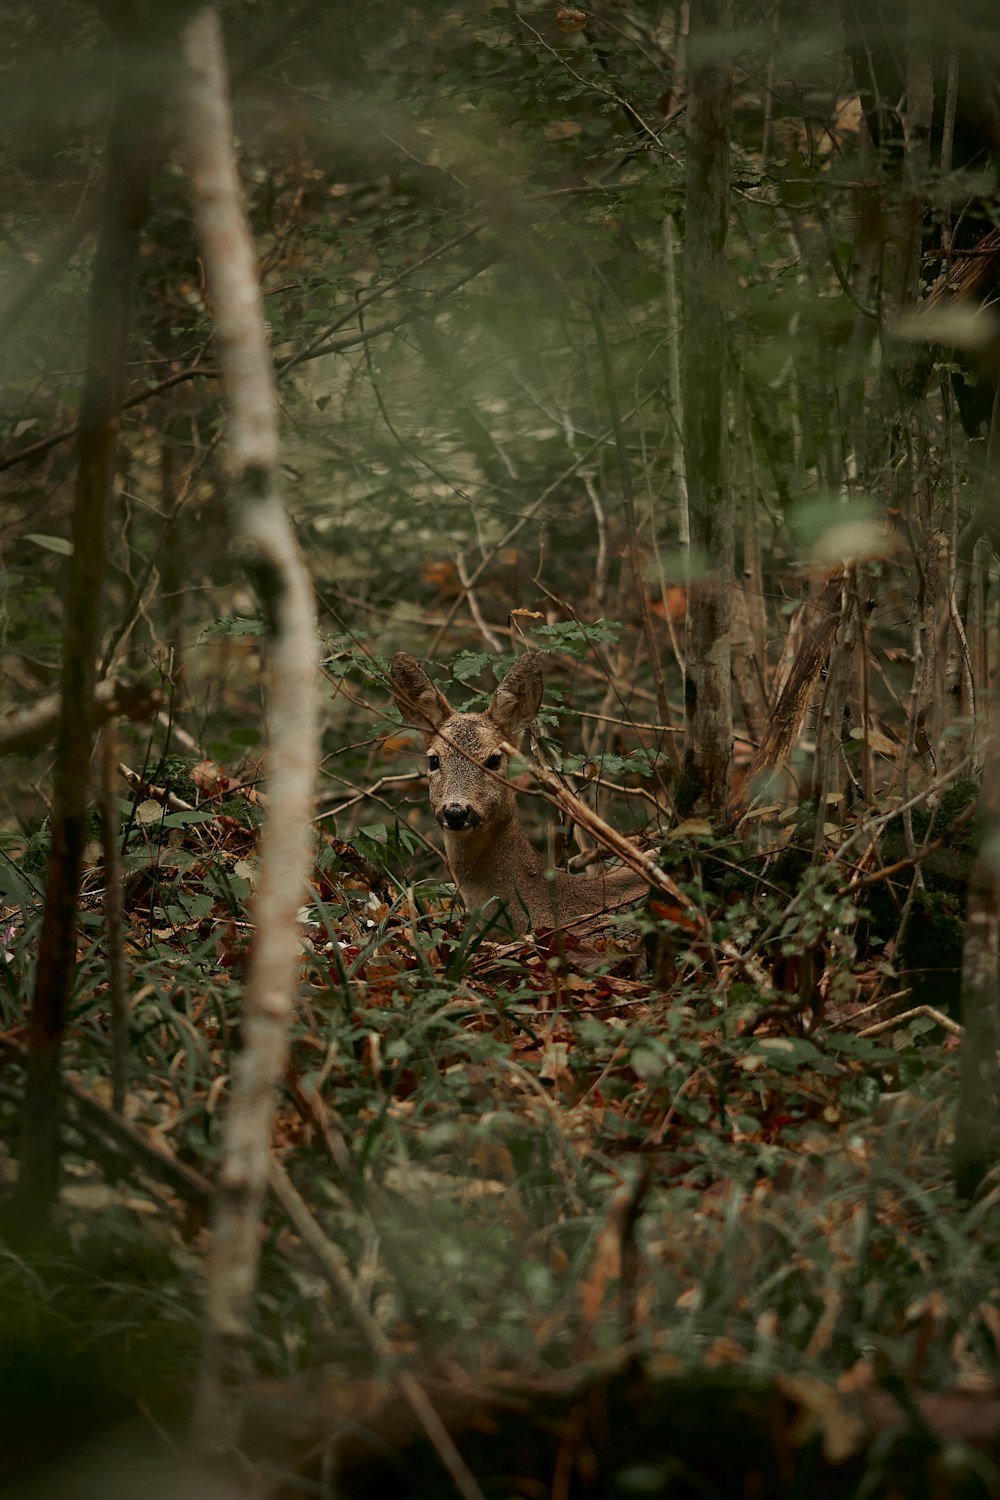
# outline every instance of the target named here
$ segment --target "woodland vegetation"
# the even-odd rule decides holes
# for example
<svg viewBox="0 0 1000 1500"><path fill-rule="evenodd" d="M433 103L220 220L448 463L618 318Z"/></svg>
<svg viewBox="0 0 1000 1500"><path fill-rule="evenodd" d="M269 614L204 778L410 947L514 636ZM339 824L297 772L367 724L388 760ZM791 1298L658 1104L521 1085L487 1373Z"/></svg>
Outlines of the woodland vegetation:
<svg viewBox="0 0 1000 1500"><path fill-rule="evenodd" d="M0 1447L10 1495L511 1496L1000 1496L1000 715L1000 402L1000 19L991 0L602 0L601 6L373 3L8 0L0 273ZM594 871L607 851L648 875L651 894L627 914L516 938L460 909L427 807L422 738L391 704L390 658L410 652L457 709L478 711L524 650L544 652L544 705L514 770L523 824L556 868Z"/></svg>

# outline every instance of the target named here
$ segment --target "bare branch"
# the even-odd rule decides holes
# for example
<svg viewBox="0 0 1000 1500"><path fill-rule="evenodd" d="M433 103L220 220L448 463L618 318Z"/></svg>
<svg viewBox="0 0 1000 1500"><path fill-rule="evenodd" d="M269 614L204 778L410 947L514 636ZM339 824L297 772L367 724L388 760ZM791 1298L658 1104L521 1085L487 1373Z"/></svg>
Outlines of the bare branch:
<svg viewBox="0 0 1000 1500"><path fill-rule="evenodd" d="M259 1249L258 1225L267 1179L276 1088L283 1074L299 947L296 914L304 893L310 855L313 778L318 757L316 629L312 592L294 534L277 492L277 421L273 369L263 317L254 251L241 206L220 20L213 7L199 10L184 29L183 138L191 181L194 215L215 316L218 348L228 397L229 501L234 530L251 556L272 632L269 702L271 748L269 815L262 844L255 913L257 926L246 987L242 1051L237 1064L223 1138L223 1157L215 1199L209 1271L206 1330L192 1421L191 1444L195 1461L232 1451L239 1439L242 1422L241 1377L245 1374Z"/></svg>

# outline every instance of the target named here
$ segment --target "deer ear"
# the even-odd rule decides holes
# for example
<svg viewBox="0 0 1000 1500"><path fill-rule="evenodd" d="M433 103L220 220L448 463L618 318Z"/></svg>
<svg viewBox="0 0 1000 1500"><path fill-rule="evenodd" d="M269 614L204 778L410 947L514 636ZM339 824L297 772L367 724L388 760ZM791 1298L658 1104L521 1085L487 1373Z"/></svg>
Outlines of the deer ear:
<svg viewBox="0 0 1000 1500"><path fill-rule="evenodd" d="M543 689L543 679L539 661L539 653L529 652L519 658L496 689L487 710L488 715L507 737L513 739L519 738L540 708Z"/></svg>
<svg viewBox="0 0 1000 1500"><path fill-rule="evenodd" d="M421 665L409 653L399 652L394 655L391 666L391 677L394 702L405 723L419 728L428 736L435 734L442 724L452 716L452 710L446 698L430 681Z"/></svg>

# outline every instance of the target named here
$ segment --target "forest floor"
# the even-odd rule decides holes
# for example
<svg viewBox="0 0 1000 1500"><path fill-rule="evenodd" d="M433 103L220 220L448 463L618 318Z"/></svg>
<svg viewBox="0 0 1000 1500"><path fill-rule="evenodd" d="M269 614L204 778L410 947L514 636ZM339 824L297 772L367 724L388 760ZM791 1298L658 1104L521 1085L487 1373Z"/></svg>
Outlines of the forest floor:
<svg viewBox="0 0 1000 1500"><path fill-rule="evenodd" d="M302 911L302 984L275 1130L265 1227L248 1455L269 1467L276 1493L440 1494L440 1448L397 1371L413 1371L488 1494L887 1494L908 1464L926 1493L999 1494L1000 1226L995 1186L972 1205L955 1197L950 1158L958 1028L948 1015L903 996L841 877L796 883L767 903L737 886L710 888L711 849L677 851L674 868L710 920L709 935L663 904L584 933L505 942L470 927L437 887L419 901L373 861L376 844L323 839L315 873L315 904ZM253 867L253 811L228 802L194 811L140 802L125 884L130 985L129 1090L123 1117L110 1109L110 1027L101 866L88 871L66 1080L65 1177L56 1238L46 1252L0 1259L0 1339L15 1494L33 1495L39 1452L77 1466L83 1440L124 1427L133 1437L93 1461L94 1493L117 1493L108 1475L131 1475L137 1433L144 1463L180 1429L198 1357L209 1201L219 1153L219 1122L237 1049ZM13 1178L34 929L26 900L6 907L0 1043L6 1064L0 1090L4 1175ZM53 1399L74 1415L50 1435Z"/></svg>

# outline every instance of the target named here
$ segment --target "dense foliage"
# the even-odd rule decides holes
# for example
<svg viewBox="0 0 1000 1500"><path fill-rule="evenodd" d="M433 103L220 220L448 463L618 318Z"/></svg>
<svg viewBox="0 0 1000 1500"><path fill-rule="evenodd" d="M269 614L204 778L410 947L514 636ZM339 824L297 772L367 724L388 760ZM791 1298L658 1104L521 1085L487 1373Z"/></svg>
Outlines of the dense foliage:
<svg viewBox="0 0 1000 1500"><path fill-rule="evenodd" d="M780 1397L784 1494L809 1494L811 1464L844 1465L845 1494L891 1494L894 1463L943 1464L940 1493L999 1493L996 1171L976 1195L956 1192L951 1153L969 874L998 833L976 809L996 666L995 331L987 310L996 271L999 27L968 0L957 31L935 5L736 5L730 24L697 44L731 60L734 94L725 273L707 289L725 315L726 469L733 510L734 817L709 819L684 777L686 608L708 565L692 543L682 431L688 5L602 7L234 4L225 8L243 189L258 251L281 409L283 491L317 585L326 691L312 898L303 909L301 993L278 1117L254 1346L262 1412L247 1453L279 1466L273 1492L335 1494L337 1481L310 1455L332 1426L315 1380L289 1457L276 1391L325 1365L337 1419L364 1426L398 1359L454 1391L537 1381L547 1394L634 1359L650 1379L721 1371ZM100 672L140 695L117 722L122 777L89 827L65 1071L64 1184L53 1238L0 1258L0 1396L21 1432L14 1467L37 1467L47 1404L73 1409L58 1442L75 1465L86 1438L142 1420L142 1463L185 1418L200 1337L207 1213L235 1053L267 768L260 686L269 621L223 519L220 370L168 103L134 297ZM52 733L12 731L59 684L87 315L105 135L121 59L96 8L66 0L6 6L0 326L0 664L0 944L0 1175L13 1183L48 837ZM656 891L640 911L580 935L506 942L456 909L425 803L418 739L389 705L388 659L399 648L419 654L458 710L478 710L524 645L547 652L539 753L613 825L641 835L690 906ZM104 823L121 849L129 1045L127 1106L112 1110ZM594 1468L609 1493L720 1493L710 1442L686 1453L688 1478L628 1436ZM517 767L525 825L560 859L580 858L580 837L537 791L527 756ZM158 88L176 66L170 6L127 56ZM974 1444L951 1407L920 1405L929 1395L993 1391L991 1438ZM305 1199L338 1266L317 1257L280 1184ZM587 1455L565 1438L560 1492L587 1494ZM117 1441L92 1462L98 1488L135 1456ZM789 743L751 784L746 773L777 724ZM828 598L832 629L810 675L803 664Z"/></svg>

